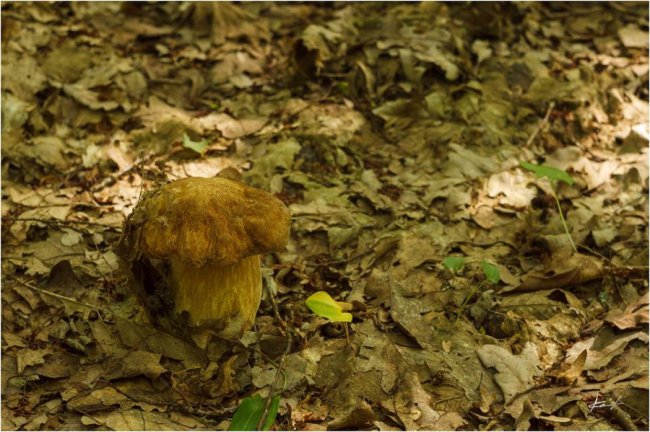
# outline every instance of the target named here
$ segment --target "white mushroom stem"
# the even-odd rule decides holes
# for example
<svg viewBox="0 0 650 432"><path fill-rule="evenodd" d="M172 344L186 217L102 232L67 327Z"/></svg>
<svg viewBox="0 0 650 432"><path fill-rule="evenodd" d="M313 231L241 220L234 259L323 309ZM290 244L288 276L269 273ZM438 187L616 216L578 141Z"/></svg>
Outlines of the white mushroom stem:
<svg viewBox="0 0 650 432"><path fill-rule="evenodd" d="M233 266L227 267L221 267L207 264L201 267L196 267L189 263L176 258L171 259L171 275L175 314L187 312L189 320L187 323L192 326L208 325L212 327L224 327L218 334L230 338L240 338L244 331L252 327L260 303L262 286L259 255L254 255L243 259Z"/></svg>

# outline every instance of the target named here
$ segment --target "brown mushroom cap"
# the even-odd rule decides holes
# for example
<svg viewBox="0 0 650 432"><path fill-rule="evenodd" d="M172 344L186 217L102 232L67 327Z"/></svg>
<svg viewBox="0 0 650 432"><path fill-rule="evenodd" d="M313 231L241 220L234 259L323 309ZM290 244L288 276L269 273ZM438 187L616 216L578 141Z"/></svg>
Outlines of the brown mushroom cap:
<svg viewBox="0 0 650 432"><path fill-rule="evenodd" d="M266 192L229 179L217 178L188 178L175 181L165 185L141 200L128 221L132 224L130 231L137 236L129 241L134 243L138 253L150 258L163 259L176 258L198 267L208 264L219 266L231 266L246 257L283 249L288 241L290 217L287 207L277 198Z"/></svg>

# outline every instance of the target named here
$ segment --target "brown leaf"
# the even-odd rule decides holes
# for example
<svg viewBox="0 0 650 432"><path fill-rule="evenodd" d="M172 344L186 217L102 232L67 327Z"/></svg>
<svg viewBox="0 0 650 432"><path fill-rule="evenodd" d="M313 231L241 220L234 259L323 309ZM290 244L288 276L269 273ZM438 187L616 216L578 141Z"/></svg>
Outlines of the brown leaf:
<svg viewBox="0 0 650 432"><path fill-rule="evenodd" d="M634 303L627 306L623 312L619 309L614 309L608 312L605 321L611 323L621 330L631 329L639 326L643 324L648 324L649 320L648 291Z"/></svg>
<svg viewBox="0 0 650 432"><path fill-rule="evenodd" d="M576 360L564 371L558 374L557 377L559 379L563 382L567 384L572 384L580 377L584 370L585 363L587 358L587 350L583 350Z"/></svg>
<svg viewBox="0 0 650 432"><path fill-rule="evenodd" d="M333 421L329 422L327 426L328 430L353 430L365 427L374 420L376 416L371 406L364 399L357 399L356 405L352 406L346 414L339 416Z"/></svg>
<svg viewBox="0 0 650 432"><path fill-rule="evenodd" d="M516 291L532 291L545 289L558 288L570 285L579 285L603 276L603 262L595 258L580 254L575 254L568 258L564 257L554 257L553 261L543 268L536 269L523 276L521 284L511 289L507 287L501 292Z"/></svg>
<svg viewBox="0 0 650 432"><path fill-rule="evenodd" d="M596 370L605 367L616 357L623 353L627 345L634 340L640 340L647 344L648 342L648 334L642 331L625 332L621 334L615 334L609 329L605 328L600 330L599 336L576 342L567 352L567 361L575 362L585 349L587 352L587 358L584 367L585 370ZM598 339L598 346L594 348L594 344Z"/></svg>
<svg viewBox="0 0 650 432"><path fill-rule="evenodd" d="M129 347L140 348L145 348L151 352L160 354L178 360L188 360L201 363L205 361L205 353L197 347L175 336L161 332L149 325L139 324L127 319L118 318L116 321L116 327L123 343Z"/></svg>
<svg viewBox="0 0 650 432"><path fill-rule="evenodd" d="M95 413L91 415L86 415L82 417L82 423L87 426L92 425L96 425L114 430L132 431L143 430L168 430L173 431L201 427L203 425L186 417L177 417L173 420L170 414L166 413L148 412L144 412L138 409L131 409L127 410L118 410L109 412Z"/></svg>
<svg viewBox="0 0 650 432"><path fill-rule="evenodd" d="M486 344L478 349L477 353L482 363L487 367L496 369L495 378L501 389L507 402L518 394L531 389L535 384L535 378L541 375L541 367L538 352L536 346L528 341L522 351L519 355L514 355L507 349L497 345Z"/></svg>
<svg viewBox="0 0 650 432"><path fill-rule="evenodd" d="M125 378L143 375L150 379L154 379L167 371L165 368L160 365L161 354L137 350L127 352L124 354L117 354L115 360L107 364L108 374L104 377L110 380L118 378Z"/></svg>
<svg viewBox="0 0 650 432"><path fill-rule="evenodd" d="M26 367L42 364L45 362L45 357L53 352L49 347L45 349L30 349L22 350L18 351L16 355L17 365L17 369L18 375L22 373Z"/></svg>

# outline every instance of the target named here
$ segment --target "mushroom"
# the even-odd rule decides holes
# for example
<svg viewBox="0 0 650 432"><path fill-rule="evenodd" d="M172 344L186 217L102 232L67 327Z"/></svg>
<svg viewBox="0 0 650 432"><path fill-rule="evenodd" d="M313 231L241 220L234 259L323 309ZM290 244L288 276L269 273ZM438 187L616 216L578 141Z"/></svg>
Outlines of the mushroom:
<svg viewBox="0 0 650 432"><path fill-rule="evenodd" d="M126 221L122 237L118 247L121 256L129 262L144 260L166 263L167 288L173 305L173 316L180 317L190 326L214 328L223 337L238 338L253 325L260 302L262 285L259 255L272 251L283 250L288 240L291 214L279 199L264 191L233 180L217 177L212 178L187 178L171 182L144 195Z"/></svg>

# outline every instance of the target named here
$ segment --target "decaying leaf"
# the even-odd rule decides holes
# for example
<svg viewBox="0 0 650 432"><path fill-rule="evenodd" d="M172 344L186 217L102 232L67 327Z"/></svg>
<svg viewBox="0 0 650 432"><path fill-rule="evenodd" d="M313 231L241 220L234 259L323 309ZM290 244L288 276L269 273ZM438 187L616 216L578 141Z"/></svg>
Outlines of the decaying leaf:
<svg viewBox="0 0 650 432"><path fill-rule="evenodd" d="M496 345L484 345L476 351L481 361L485 366L496 370L495 379L502 391L506 403L510 402L517 395L531 389L535 386L535 379L541 375L541 371L537 348L531 343L527 343L520 354L514 355L504 348Z"/></svg>
<svg viewBox="0 0 650 432"><path fill-rule="evenodd" d="M277 430L352 429L407 430L501 429L647 429L648 321L648 11L645 3L422 2L418 3L193 3L9 2L2 7L2 327L2 416L4 429L39 430L226 430L241 400L277 395ZM150 289L133 293L114 249L124 220L143 193L176 178L218 176L254 185L275 195L291 209L291 237L286 250L262 257L265 289L253 328L239 342L221 340L206 329L198 334L168 322L166 314L174 301ZM355 318L344 328L310 311L305 302L312 293L329 293L319 304L335 308L330 318L351 320L339 298L352 304ZM169 271L164 262L137 274L153 288ZM554 183L526 171L520 161Z"/></svg>
<svg viewBox="0 0 650 432"><path fill-rule="evenodd" d="M600 333L601 337L594 337L577 342L567 351L567 361L572 363L576 361L583 351L587 351L587 356L584 366L584 370L596 370L606 366L617 356L622 354L629 343L634 340L639 340L647 344L648 342L648 337L646 333L638 331L629 331L616 336L605 329Z"/></svg>
<svg viewBox="0 0 650 432"><path fill-rule="evenodd" d="M621 330L625 330L637 327L643 324L648 324L649 320L648 315L648 295L647 291L644 295L639 297L637 302L630 304L622 311L619 309L614 309L609 312L605 318L605 321L611 323Z"/></svg>
<svg viewBox="0 0 650 432"><path fill-rule="evenodd" d="M138 430L168 430L191 429L203 426L202 424L186 416L175 416L167 413L145 412L135 409L128 410L120 410L98 413L83 416L81 420L84 426L96 426L107 427L113 430L135 431Z"/></svg>
<svg viewBox="0 0 650 432"><path fill-rule="evenodd" d="M578 285L602 277L603 273L603 265L601 261L595 258L583 255L577 254L568 258L559 256L551 263L544 268L536 271L532 271L522 277L522 281L520 285L511 289L514 291L532 291L542 289L548 289L553 287L560 288L569 285Z"/></svg>

